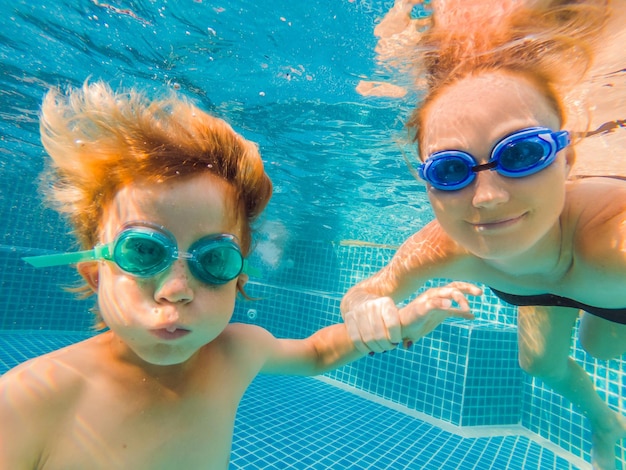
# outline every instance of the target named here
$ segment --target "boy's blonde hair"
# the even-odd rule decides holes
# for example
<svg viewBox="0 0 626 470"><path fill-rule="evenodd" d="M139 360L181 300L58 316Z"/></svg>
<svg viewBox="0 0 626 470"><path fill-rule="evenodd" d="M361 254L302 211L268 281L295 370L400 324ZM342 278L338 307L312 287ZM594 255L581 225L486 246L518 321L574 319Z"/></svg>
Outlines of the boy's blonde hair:
<svg viewBox="0 0 626 470"><path fill-rule="evenodd" d="M50 90L43 101L40 124L42 143L51 158L44 178L44 191L48 199L59 212L67 216L82 249L89 249L98 244L103 213L118 191L127 184L138 181L159 182L208 172L222 178L233 188L235 195L235 215L242 228L241 248L245 257L250 251L253 222L265 208L272 194L272 184L265 171L257 146L239 135L225 122L204 112L184 98L172 95L151 101L146 95L134 90L115 92L104 82L85 83L81 89L70 89L65 95L57 89Z"/></svg>

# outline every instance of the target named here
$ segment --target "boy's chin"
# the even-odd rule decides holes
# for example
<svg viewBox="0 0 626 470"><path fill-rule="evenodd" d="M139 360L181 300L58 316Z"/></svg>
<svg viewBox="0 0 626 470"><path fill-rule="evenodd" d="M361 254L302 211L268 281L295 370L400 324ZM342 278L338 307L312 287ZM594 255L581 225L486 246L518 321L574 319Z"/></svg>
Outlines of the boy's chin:
<svg viewBox="0 0 626 470"><path fill-rule="evenodd" d="M182 347L179 345L157 344L148 350L134 351L140 360L148 367L153 366L162 367L181 366L186 364L196 356L200 348Z"/></svg>

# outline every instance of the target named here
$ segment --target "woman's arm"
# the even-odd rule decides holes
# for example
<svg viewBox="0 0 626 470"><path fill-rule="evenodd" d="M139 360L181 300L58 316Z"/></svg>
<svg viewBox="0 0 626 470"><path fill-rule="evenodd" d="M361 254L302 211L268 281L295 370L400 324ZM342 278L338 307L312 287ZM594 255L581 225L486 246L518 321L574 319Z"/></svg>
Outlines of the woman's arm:
<svg viewBox="0 0 626 470"><path fill-rule="evenodd" d="M341 303L341 311L351 337L359 346L364 342L369 350L376 352L392 349L393 344L404 339L400 334L400 313L396 303L410 296L428 280L435 278L453 278L464 277L467 273L463 272L463 263L469 255L445 233L437 222L433 221L411 237L399 248L390 263L373 276L357 284L348 290Z"/></svg>
<svg viewBox="0 0 626 470"><path fill-rule="evenodd" d="M442 275L445 270L445 266L449 265L459 251L458 245L449 238L443 231L437 221L433 221L406 240L398 250L388 265L371 277L360 282L348 290L341 303L341 310L344 314L364 302L382 297L389 297L396 301L403 300L414 292L428 280Z"/></svg>

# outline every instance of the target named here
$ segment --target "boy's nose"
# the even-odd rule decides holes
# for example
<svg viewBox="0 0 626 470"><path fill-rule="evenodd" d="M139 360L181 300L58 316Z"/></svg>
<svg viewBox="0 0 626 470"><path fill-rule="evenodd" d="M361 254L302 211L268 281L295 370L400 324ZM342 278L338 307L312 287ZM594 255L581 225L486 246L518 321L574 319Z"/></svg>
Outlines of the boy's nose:
<svg viewBox="0 0 626 470"><path fill-rule="evenodd" d="M192 301L194 297L194 293L189 281L190 273L186 265L186 261L182 260L176 260L168 269L159 276L154 295L156 300L160 302L166 302L175 303L182 302L186 303Z"/></svg>
<svg viewBox="0 0 626 470"><path fill-rule="evenodd" d="M472 201L474 207L481 208L485 208L494 207L498 205L509 201L510 195L502 176L495 171L487 170L476 173L476 178L474 182L474 193Z"/></svg>

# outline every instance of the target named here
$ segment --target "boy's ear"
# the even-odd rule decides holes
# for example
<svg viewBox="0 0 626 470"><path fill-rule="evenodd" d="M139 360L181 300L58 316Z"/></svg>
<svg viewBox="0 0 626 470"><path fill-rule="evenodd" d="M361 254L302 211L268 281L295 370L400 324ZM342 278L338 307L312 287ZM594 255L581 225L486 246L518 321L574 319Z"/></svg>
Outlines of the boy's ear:
<svg viewBox="0 0 626 470"><path fill-rule="evenodd" d="M237 281L237 286L240 291L243 289L249 278L247 273L241 273L238 278Z"/></svg>
<svg viewBox="0 0 626 470"><path fill-rule="evenodd" d="M92 289L96 293L98 289L99 277L99 261L88 261L86 262L82 262L77 264L77 269L79 273Z"/></svg>

